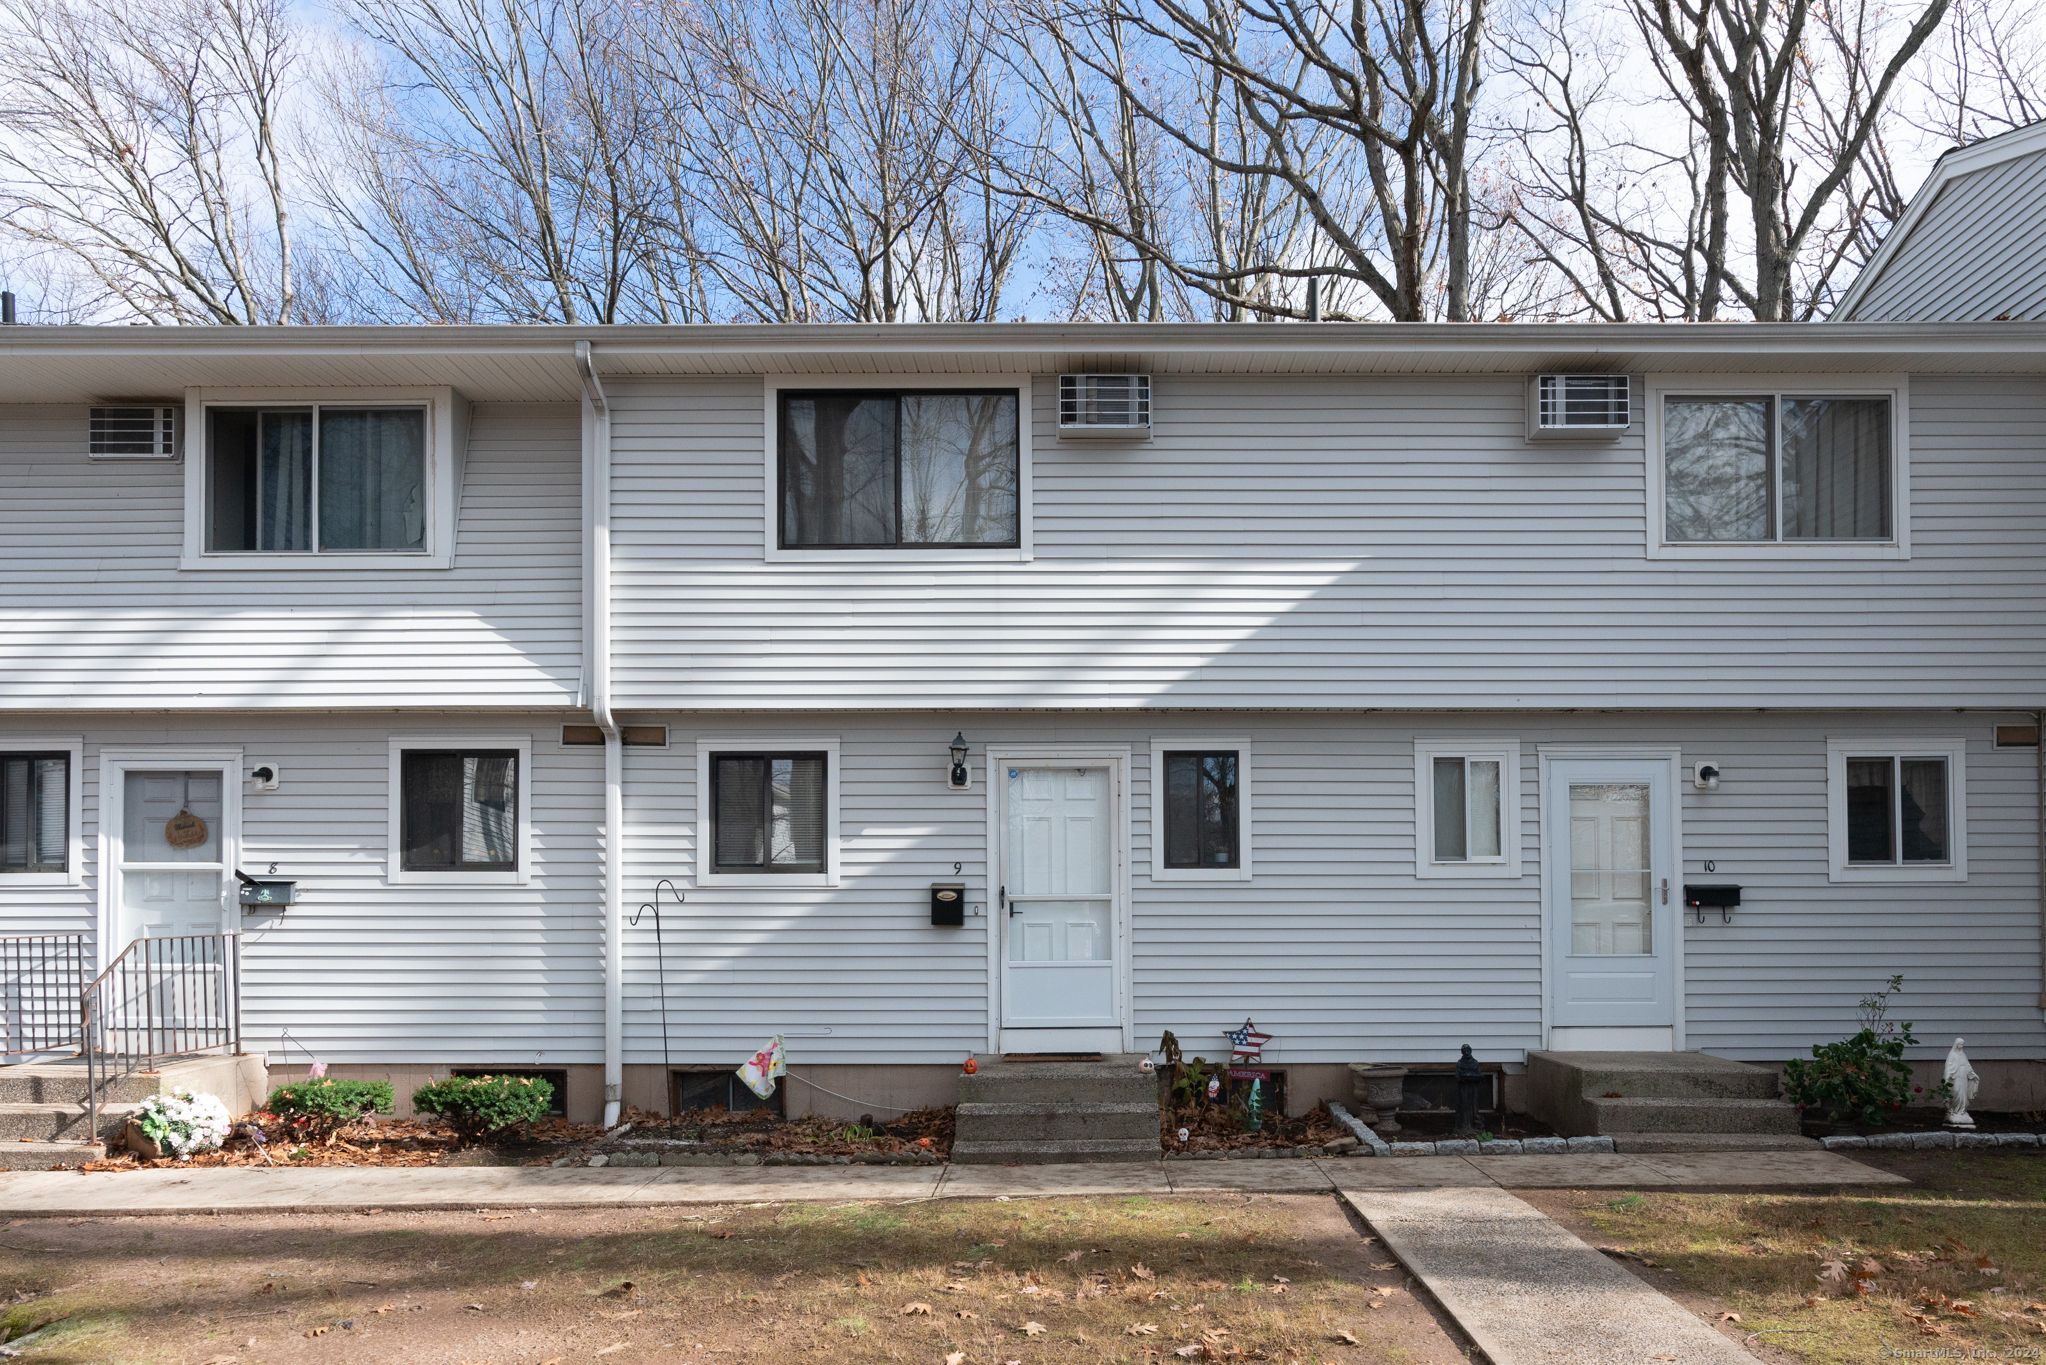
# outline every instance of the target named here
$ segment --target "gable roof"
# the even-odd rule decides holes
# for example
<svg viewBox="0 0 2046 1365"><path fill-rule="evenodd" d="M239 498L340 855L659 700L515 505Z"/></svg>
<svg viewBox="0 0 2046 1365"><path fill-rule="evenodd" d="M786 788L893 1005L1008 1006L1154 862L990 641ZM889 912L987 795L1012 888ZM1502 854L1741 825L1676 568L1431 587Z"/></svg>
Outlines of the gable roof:
<svg viewBox="0 0 2046 1365"><path fill-rule="evenodd" d="M2046 321L2046 120L1945 152L1833 314L1832 321Z"/></svg>

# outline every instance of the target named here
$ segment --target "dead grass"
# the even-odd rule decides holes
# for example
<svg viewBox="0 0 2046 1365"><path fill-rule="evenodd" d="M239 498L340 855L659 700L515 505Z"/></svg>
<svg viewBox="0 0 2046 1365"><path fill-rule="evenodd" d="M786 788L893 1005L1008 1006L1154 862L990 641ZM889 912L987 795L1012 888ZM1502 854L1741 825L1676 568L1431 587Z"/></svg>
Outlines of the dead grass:
<svg viewBox="0 0 2046 1365"><path fill-rule="evenodd" d="M15 1295L10 1328L67 1313L25 1360L233 1365L285 1362L513 1365L637 1362L817 1361L1051 1365L1216 1359L1452 1365L1464 1358L1383 1251L1347 1222L1332 1199L1316 1196L1221 1196L728 1207L697 1211L530 1212L15 1221L0 1233L0 1296Z"/></svg>
<svg viewBox="0 0 2046 1365"><path fill-rule="evenodd" d="M1558 1191L1522 1196L1571 1223L1594 1244L1628 1251L1657 1285L1709 1296L1721 1312L1739 1313L1742 1328L1792 1357L1825 1365L1880 1359L1879 1351L1953 1350L1955 1359L1977 1349L1999 1359L2040 1359L2046 1338L2046 1159L2036 1153L1867 1153L1868 1162L1912 1178L1915 1187L1871 1194L1688 1194L1651 1191Z"/></svg>

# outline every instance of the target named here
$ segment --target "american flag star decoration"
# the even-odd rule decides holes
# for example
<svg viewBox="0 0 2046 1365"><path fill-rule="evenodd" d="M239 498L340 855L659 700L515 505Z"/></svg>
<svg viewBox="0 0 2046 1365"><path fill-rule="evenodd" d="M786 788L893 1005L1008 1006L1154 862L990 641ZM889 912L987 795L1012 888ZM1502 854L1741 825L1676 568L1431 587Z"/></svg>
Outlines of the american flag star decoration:
<svg viewBox="0 0 2046 1365"><path fill-rule="evenodd" d="M1225 1035L1232 1044L1231 1064L1262 1061L1261 1049L1274 1036L1257 1030L1251 1019L1247 1018L1241 1029L1226 1031Z"/></svg>

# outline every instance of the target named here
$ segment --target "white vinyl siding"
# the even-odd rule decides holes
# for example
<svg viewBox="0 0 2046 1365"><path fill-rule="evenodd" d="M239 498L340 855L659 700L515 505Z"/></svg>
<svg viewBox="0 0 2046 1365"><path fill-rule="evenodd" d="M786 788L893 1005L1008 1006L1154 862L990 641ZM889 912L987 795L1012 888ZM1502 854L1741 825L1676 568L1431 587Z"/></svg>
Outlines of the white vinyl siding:
<svg viewBox="0 0 2046 1365"><path fill-rule="evenodd" d="M218 570L182 572L185 466L196 462L91 461L85 454L85 408L39 407L0 410L0 590L12 604L0 618L0 705L40 709L558 706L574 701L583 661L579 447L576 409L565 405L478 405L471 417L452 568L434 571L412 555L412 571L361 568L359 555L322 562L318 573L277 574L254 560L225 555Z"/></svg>
<svg viewBox="0 0 2046 1365"><path fill-rule="evenodd" d="M1990 378L1914 378L1909 395L1909 499L1900 480L1894 515L1912 534L1910 560L1853 557L1896 546L1817 546L1703 547L1692 561L1651 560L1647 446L1640 426L1598 446L1532 445L1523 438L1522 381L1479 377L1193 379L1159 374L1152 443L1037 442L1031 562L764 563L768 486L761 381L741 378L613 382L615 481L624 494L614 527L618 705L701 709L1367 707L2033 706L2046 665L2046 600L2009 586L2046 565L2046 394L2035 384ZM1055 376L1036 383L1038 431L1055 422Z"/></svg>

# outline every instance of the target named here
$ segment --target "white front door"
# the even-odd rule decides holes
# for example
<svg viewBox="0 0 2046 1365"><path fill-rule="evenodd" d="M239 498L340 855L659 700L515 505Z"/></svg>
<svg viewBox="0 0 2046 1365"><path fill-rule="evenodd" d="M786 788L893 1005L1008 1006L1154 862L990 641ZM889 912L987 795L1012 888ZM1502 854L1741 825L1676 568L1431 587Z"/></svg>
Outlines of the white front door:
<svg viewBox="0 0 2046 1365"><path fill-rule="evenodd" d="M995 768L999 794L1000 882L996 903L1001 943L1003 1050L1112 1050L1121 1046L1118 976L1121 851L1119 769L1105 762L1007 761Z"/></svg>
<svg viewBox="0 0 2046 1365"><path fill-rule="evenodd" d="M118 840L116 932L110 950L115 953L136 939L219 934L229 930L229 828L228 772L220 768L134 768L121 771L121 815Z"/></svg>
<svg viewBox="0 0 2046 1365"><path fill-rule="evenodd" d="M1671 883L1677 877L1670 763L1644 759L1556 760L1549 763L1544 818L1549 877L1545 890L1550 991L1551 1047L1560 1050L1670 1050L1675 1046L1677 933L1682 888Z"/></svg>

